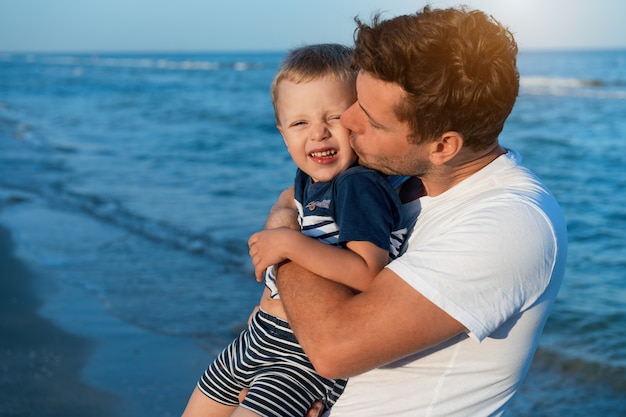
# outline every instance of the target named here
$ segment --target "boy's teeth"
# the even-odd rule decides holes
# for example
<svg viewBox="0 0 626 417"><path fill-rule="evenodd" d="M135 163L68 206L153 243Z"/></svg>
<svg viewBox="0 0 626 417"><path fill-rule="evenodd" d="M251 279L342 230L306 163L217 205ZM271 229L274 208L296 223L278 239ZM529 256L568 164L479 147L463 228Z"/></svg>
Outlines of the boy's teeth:
<svg viewBox="0 0 626 417"><path fill-rule="evenodd" d="M319 152L312 152L310 155L310 156L315 157L324 157L331 156L337 153L335 152L337 151L331 150L327 151Z"/></svg>

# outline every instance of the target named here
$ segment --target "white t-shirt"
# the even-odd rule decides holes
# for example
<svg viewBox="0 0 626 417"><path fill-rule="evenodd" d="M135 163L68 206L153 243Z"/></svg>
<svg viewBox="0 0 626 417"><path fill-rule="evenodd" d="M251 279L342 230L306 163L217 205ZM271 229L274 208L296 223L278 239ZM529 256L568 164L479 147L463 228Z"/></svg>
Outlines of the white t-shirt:
<svg viewBox="0 0 626 417"><path fill-rule="evenodd" d="M554 198L531 172L519 165L520 156L510 150L483 169L437 197L420 198L421 210L410 238L407 252L387 266L423 295L469 329L469 333L395 363L351 378L344 393L330 412L331 417L402 416L498 416L519 387L529 367L544 325L563 278L567 248L567 233L562 213Z"/></svg>

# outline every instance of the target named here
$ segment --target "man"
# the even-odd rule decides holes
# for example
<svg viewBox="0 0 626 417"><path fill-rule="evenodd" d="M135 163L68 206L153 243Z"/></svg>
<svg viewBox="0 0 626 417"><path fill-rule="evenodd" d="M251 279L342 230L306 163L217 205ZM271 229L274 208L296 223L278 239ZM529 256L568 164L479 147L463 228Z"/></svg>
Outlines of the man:
<svg viewBox="0 0 626 417"><path fill-rule="evenodd" d="M510 32L483 12L460 9L433 10L427 7L416 14L383 21L376 17L370 26L358 21L353 64L360 70L357 80L357 102L342 115L342 123L353 131L351 142L362 164L395 175L409 175L420 179L423 187L417 190L420 210L405 254L388 265L374 280L370 288L360 293L309 273L292 262L278 268L277 285L294 332L319 373L330 378L350 377L346 390L330 412L330 416L500 416L524 378L563 277L567 246L565 222L557 203L540 181L521 165L518 154L499 145L498 137L518 95L519 77L516 67L517 46ZM269 217L268 226L289 225L291 209L290 192L284 193Z"/></svg>

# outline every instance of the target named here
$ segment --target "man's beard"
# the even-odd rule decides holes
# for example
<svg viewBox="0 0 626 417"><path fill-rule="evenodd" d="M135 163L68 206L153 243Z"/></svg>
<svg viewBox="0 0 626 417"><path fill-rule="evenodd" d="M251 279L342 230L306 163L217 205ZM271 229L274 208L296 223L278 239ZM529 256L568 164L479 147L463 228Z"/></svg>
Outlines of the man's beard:
<svg viewBox="0 0 626 417"><path fill-rule="evenodd" d="M411 176L422 177L429 172L431 168L428 162L420 161L415 154L404 154L393 157L387 156L378 156L370 154L365 155L359 147L352 140L352 146L359 159L359 164L364 166L381 172L387 175L404 176Z"/></svg>

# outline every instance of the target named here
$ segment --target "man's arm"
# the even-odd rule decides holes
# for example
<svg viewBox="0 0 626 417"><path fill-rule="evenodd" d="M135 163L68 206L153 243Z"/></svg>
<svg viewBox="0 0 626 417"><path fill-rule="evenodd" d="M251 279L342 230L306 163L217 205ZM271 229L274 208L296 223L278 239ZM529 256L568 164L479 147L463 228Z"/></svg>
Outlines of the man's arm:
<svg viewBox="0 0 626 417"><path fill-rule="evenodd" d="M276 203L272 207L265 224L265 229L270 229L282 227L285 227L296 230L301 230L297 220L297 211L294 200L294 188L292 185L281 193Z"/></svg>
<svg viewBox="0 0 626 417"><path fill-rule="evenodd" d="M464 326L455 320L416 291L389 269L381 271L366 291L356 294L344 286L317 276L291 262L280 267L277 283L288 318L296 336L318 372L322 375L330 378L349 377L389 363L442 342L464 331Z"/></svg>
<svg viewBox="0 0 626 417"><path fill-rule="evenodd" d="M356 295L348 287L320 277L291 262L283 265L279 268L277 285L290 322L298 339L319 373L332 378L352 376L391 362L444 341L464 331L463 326L420 294L390 270L383 268L366 291ZM293 187L283 192L271 211L265 228L297 226L297 213L293 201Z"/></svg>

